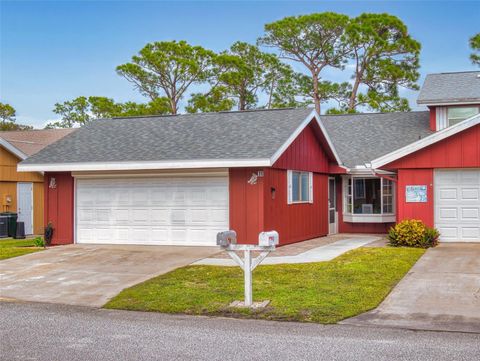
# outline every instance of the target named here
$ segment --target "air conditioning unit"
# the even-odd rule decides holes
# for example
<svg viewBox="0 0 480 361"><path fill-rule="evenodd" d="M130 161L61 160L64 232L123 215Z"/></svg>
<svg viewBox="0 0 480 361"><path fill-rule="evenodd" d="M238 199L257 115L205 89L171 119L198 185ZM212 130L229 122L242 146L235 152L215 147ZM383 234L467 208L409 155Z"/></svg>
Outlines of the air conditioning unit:
<svg viewBox="0 0 480 361"><path fill-rule="evenodd" d="M4 238L8 237L8 217L2 216L0 216L0 238Z"/></svg>

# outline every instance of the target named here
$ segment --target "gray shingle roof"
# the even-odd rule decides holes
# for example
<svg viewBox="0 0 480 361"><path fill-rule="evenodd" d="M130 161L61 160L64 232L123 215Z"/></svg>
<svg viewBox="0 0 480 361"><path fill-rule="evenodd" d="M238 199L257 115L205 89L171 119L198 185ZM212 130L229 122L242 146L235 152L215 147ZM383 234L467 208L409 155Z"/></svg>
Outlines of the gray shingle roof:
<svg viewBox="0 0 480 361"><path fill-rule="evenodd" d="M433 104L452 103L471 102L480 101L480 71L472 71L470 72L442 73L436 74L429 74L426 78L420 92L417 102L419 104Z"/></svg>
<svg viewBox="0 0 480 361"><path fill-rule="evenodd" d="M22 164L44 164L98 162L157 161L168 160L199 160L260 159L271 158L312 111L312 109L284 109L282 110L266 110L195 114L172 116L106 119L94 121L23 161Z"/></svg>
<svg viewBox="0 0 480 361"><path fill-rule="evenodd" d="M326 128L336 150L345 166L353 168L358 165L363 165L381 156L403 147L416 141L433 133L429 127L429 111L421 112L377 113L364 114L334 115L321 116L321 119Z"/></svg>

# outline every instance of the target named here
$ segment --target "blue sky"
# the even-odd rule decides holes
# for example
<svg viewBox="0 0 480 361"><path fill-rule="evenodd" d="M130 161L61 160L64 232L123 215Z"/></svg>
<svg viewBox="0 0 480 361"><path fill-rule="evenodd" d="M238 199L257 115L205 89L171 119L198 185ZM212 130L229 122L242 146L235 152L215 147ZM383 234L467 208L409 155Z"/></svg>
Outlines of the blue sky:
<svg viewBox="0 0 480 361"><path fill-rule="evenodd" d="M118 101L146 101L132 87L130 83L115 73L115 66L126 62L148 42L164 40L184 40L217 51L224 50L237 39L254 43L263 32L263 25L286 16L326 11L335 11L353 16L365 12L387 12L398 16L405 22L414 38L422 43L421 64L422 82L425 74L433 72L475 70L469 59L468 38L480 30L480 1L320 1L316 2L286 1L244 2L224 1L166 2L154 1L9 1L0 0L0 101L9 103L17 109L17 122L42 127L50 120L58 118L52 111L54 104L82 95L98 95L111 97ZM414 106L415 92L404 92Z"/></svg>

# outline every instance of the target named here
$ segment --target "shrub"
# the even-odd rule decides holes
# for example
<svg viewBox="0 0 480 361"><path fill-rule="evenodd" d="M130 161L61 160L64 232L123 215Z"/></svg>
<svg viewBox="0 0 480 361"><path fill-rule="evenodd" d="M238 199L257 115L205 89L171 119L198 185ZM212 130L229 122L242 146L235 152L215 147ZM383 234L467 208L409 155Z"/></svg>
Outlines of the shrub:
<svg viewBox="0 0 480 361"><path fill-rule="evenodd" d="M35 246L38 247L44 247L45 245L45 243L43 239L41 238L43 237L36 237L33 241Z"/></svg>
<svg viewBox="0 0 480 361"><path fill-rule="evenodd" d="M410 247L425 248L434 247L438 244L439 232L434 228L428 228L421 220L405 220L389 229L388 235L389 245L396 247Z"/></svg>

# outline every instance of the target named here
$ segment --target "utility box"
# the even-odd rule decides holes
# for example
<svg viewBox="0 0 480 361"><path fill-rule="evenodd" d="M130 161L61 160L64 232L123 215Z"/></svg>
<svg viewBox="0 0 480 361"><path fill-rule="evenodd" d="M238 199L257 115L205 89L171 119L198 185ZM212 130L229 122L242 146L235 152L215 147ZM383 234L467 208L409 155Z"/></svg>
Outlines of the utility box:
<svg viewBox="0 0 480 361"><path fill-rule="evenodd" d="M221 232L217 234L217 245L219 246L226 247L229 245L238 243L237 242L237 235L235 231L231 230L227 231Z"/></svg>
<svg viewBox="0 0 480 361"><path fill-rule="evenodd" d="M0 238L4 238L8 237L8 217L4 216L0 216Z"/></svg>
<svg viewBox="0 0 480 361"><path fill-rule="evenodd" d="M7 217L8 231L8 236L11 237L12 237L16 236L17 220L18 217L17 213L11 212L3 212L5 213L0 213L0 216L3 216Z"/></svg>
<svg viewBox="0 0 480 361"><path fill-rule="evenodd" d="M277 246L279 243L279 236L278 232L274 231L269 231L267 232L261 232L259 235L259 240L258 238L259 244L258 242L259 246L269 247L273 246Z"/></svg>

